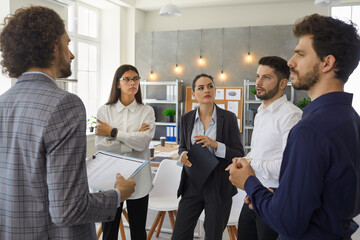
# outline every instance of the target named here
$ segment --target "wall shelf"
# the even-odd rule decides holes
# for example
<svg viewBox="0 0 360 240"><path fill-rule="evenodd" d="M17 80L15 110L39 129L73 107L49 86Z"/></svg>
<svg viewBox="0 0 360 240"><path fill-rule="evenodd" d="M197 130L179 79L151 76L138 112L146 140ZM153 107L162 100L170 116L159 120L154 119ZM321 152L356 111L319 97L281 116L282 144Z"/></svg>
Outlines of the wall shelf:
<svg viewBox="0 0 360 240"><path fill-rule="evenodd" d="M158 82L144 80L140 82L141 88L142 88L143 102L152 106L155 108L159 108L155 114L163 117L161 109L165 108L169 105L176 110L176 114L174 118L175 122L166 122L161 119L157 119L155 123L156 126L162 128L168 126L175 126L175 142L177 143L179 142L179 138L178 134L179 130L180 118L184 111L183 110L184 108L182 100L183 82L184 81L176 79L175 81L156 81ZM159 88L165 88L167 91L170 86L172 90L170 95L165 91L163 91ZM158 132L159 128L155 131Z"/></svg>
<svg viewBox="0 0 360 240"><path fill-rule="evenodd" d="M253 128L254 128L253 123L253 119L255 119L256 112L253 116L252 122L250 124L248 119L249 110L253 108L257 110L257 109L260 105L263 102L260 100L256 100L254 95L250 93L250 89L255 87L256 83L255 81L245 80L244 81L244 95L243 105L244 103L243 110L244 108L243 115L243 124L242 141L244 148L245 152L245 156L251 149L251 139ZM283 92L287 95L287 99L291 101L292 102L294 102L294 89L291 84L291 82L288 82L287 87Z"/></svg>

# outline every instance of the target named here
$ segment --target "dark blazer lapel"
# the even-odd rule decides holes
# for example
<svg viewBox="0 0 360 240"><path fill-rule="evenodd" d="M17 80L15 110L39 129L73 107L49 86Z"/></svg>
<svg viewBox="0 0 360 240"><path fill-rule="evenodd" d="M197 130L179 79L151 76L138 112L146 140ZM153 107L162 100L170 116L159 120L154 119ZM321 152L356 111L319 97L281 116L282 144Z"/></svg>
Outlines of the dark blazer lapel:
<svg viewBox="0 0 360 240"><path fill-rule="evenodd" d="M191 146L192 146L191 141L191 137L194 125L195 118L196 112L196 110L194 110L189 113L187 121L188 121L186 132L186 145L188 150L190 150Z"/></svg>
<svg viewBox="0 0 360 240"><path fill-rule="evenodd" d="M216 106L217 116L217 129L216 140L220 142L222 142L223 138L222 133L223 135L223 131L224 117L223 110L217 106L215 105Z"/></svg>

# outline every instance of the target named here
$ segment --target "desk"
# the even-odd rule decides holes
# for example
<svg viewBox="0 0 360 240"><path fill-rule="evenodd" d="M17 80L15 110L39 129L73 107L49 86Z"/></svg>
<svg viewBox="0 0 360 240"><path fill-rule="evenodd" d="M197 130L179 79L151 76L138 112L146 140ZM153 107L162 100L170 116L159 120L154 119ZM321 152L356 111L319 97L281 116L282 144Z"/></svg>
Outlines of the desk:
<svg viewBox="0 0 360 240"><path fill-rule="evenodd" d="M170 144L166 143L165 146L161 146L160 144L155 146L155 153L153 158L151 158L151 166L154 167L158 167L162 159L172 159L177 160L179 156L177 152L178 148L179 145L175 144ZM173 152L176 151L176 153L173 154L169 156L162 156L164 152L165 153Z"/></svg>

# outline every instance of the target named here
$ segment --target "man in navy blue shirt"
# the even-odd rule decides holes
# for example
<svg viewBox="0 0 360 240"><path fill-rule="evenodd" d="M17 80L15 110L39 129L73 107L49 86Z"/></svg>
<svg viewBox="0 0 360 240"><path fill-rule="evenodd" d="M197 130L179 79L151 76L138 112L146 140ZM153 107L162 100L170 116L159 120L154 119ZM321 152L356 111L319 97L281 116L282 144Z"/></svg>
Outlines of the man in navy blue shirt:
<svg viewBox="0 0 360 240"><path fill-rule="evenodd" d="M280 234L281 240L294 239L351 239L351 236L359 226L352 219L360 213L360 117L352 107L352 94L344 93L344 85L350 75L359 63L360 57L360 38L354 26L332 18L315 14L306 17L295 24L293 31L295 36L299 38L299 42L295 49L295 54L288 62L295 89L307 90L312 102L303 111L302 119L289 133L280 173L279 186L274 192L264 187L256 177L249 163L244 159L234 160L234 163L227 168L230 172L230 181L237 187L245 190L249 196L244 201L250 203L255 211L269 226Z"/></svg>

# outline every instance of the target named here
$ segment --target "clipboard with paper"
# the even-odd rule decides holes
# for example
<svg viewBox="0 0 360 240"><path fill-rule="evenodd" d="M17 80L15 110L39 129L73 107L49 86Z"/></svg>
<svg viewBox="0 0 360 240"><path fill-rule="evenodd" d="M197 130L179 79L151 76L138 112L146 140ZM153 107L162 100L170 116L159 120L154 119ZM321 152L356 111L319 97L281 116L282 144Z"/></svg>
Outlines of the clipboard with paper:
<svg viewBox="0 0 360 240"><path fill-rule="evenodd" d="M192 165L191 167L184 166L185 171L189 178L191 182L198 190L202 189L205 182L208 178L211 173L219 163L215 156L205 147L202 147L203 144L195 144L191 148L188 153L188 158Z"/></svg>
<svg viewBox="0 0 360 240"><path fill-rule="evenodd" d="M152 183L151 170L150 161L121 155L104 151L99 151L94 155L92 159L87 160L87 173L89 186L93 189L99 191L104 191L114 189L114 186L116 178L116 173L120 173L125 179L129 179L134 178L135 182L136 182L135 191L129 199L136 199L141 198L147 195L151 190L153 186Z"/></svg>

